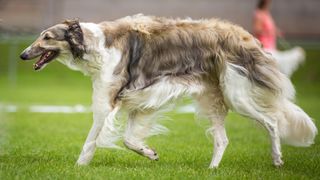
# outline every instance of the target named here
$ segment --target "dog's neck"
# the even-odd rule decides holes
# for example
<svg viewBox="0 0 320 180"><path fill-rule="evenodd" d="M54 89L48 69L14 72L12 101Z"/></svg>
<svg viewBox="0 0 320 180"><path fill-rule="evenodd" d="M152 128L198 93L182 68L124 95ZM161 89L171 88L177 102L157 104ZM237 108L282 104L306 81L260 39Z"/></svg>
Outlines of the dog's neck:
<svg viewBox="0 0 320 180"><path fill-rule="evenodd" d="M119 62L121 58L121 51L113 47L105 47L105 36L102 31L98 24L90 23L80 23L83 32L84 38L84 42L86 49L82 57L74 59L72 56L68 57L63 57L58 60L64 64L68 67L73 70L81 71L84 74L90 76L94 78L101 75L104 76L109 77L112 73L115 67ZM66 60L72 58L72 60Z"/></svg>

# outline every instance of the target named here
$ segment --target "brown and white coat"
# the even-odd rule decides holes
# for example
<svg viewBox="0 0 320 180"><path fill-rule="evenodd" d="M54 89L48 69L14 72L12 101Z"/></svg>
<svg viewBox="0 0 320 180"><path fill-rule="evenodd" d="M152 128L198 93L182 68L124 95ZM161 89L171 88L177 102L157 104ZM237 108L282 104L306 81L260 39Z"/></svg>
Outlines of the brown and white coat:
<svg viewBox="0 0 320 180"><path fill-rule="evenodd" d="M214 140L214 153L210 168L218 166L228 142L224 126L224 119L229 109L256 120L262 124L269 132L272 143L272 153L274 164L278 166L282 165L280 145L280 137L290 144L301 146L307 146L313 143L317 130L310 117L291 101L294 95L294 90L290 82L277 68L272 57L263 51L258 41L246 31L240 27L227 22L215 19L206 20L176 19L170 19L139 15L135 15L108 22L103 22L99 24L91 23L80 23L76 21L67 21L52 27L43 32L36 42L26 49L21 56L24 59L30 59L42 53L35 53L37 48L49 49L58 53L56 59L72 69L79 70L85 74L91 76L93 84L93 103L92 107L94 121L77 163L81 165L89 163L93 156L96 146L109 147L114 147L119 137L123 137L126 147L153 160L158 159L158 154L144 143L145 138L155 133L156 130L164 130L156 122L154 116L160 108L184 95L193 97L199 106L199 110L211 121ZM127 110L128 114L127 126L122 136L116 125L115 115L122 109ZM48 62L43 60L39 65L34 68L39 69ZM53 53L48 53L43 56L49 56ZM48 35L50 40L44 41Z"/></svg>

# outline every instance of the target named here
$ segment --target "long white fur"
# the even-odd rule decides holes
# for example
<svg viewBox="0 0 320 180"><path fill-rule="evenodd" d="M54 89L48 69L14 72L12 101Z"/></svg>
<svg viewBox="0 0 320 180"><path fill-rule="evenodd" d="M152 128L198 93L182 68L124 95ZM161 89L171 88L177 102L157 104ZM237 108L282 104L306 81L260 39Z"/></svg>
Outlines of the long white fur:
<svg viewBox="0 0 320 180"><path fill-rule="evenodd" d="M247 78L239 74L236 70L238 67L231 64L227 64L226 71L223 81L223 92L229 107L233 108L237 112L243 115L251 118L256 120L264 126L268 131L271 139L272 145L272 153L274 164L278 166L282 165L283 163L281 159L280 139L277 126L277 119L276 119L269 115L270 111L275 107L271 107L271 109L267 109L264 107L269 107L275 99L272 95L258 96L263 90L258 87L254 86ZM261 97L266 99L261 100Z"/></svg>
<svg viewBox="0 0 320 180"><path fill-rule="evenodd" d="M283 83L283 93L290 93L288 94L283 94L279 98L271 94L267 95L268 92L254 85L245 77L239 74L236 70L237 66L228 63L225 74L221 80L225 99L229 106L239 113L256 120L264 126L269 132L272 143L272 153L275 165L279 165L283 164L281 158L280 137L286 142L292 145L301 146L310 146L313 142L313 140L317 133L317 129L309 116L302 110L287 98L291 98L293 92L291 83L287 79L286 77L280 77ZM265 94L264 96L258 95L261 93Z"/></svg>
<svg viewBox="0 0 320 180"><path fill-rule="evenodd" d="M199 113L200 113L205 116L210 120L212 126L206 131L212 134L213 140L213 144L214 144L212 160L209 167L214 168L218 167L219 164L221 160L225 150L229 142L224 125L226 114L227 116L228 109L225 105L221 93L219 89L210 89L201 94L195 96L197 104L198 104L199 108Z"/></svg>
<svg viewBox="0 0 320 180"><path fill-rule="evenodd" d="M85 164L89 163L93 156L96 146L117 148L115 144L120 136L115 119L118 112L121 108L126 108L129 112L128 124L124 134L125 145L129 148L151 159L157 159L159 155L153 150L144 144L144 139L152 134L153 129L157 129L164 130L154 120L154 114L160 108L172 100L178 98L183 95L189 95L195 97L204 113L208 117L212 123L210 130L214 138L214 152L210 166L212 168L217 167L221 161L224 151L228 144L228 140L224 126L224 119L228 110L224 103L238 113L256 120L260 123L268 130L272 143L272 153L274 164L278 166L283 164L281 158L280 137L294 145L303 146L307 146L313 143L312 141L317 133L317 130L311 119L298 107L289 100L293 98L294 94L294 90L291 83L284 76L278 77L282 85L282 94L277 96L266 90L255 85L246 77L240 74L237 70L246 71L241 67L233 64L227 63L225 71L220 76L221 95L206 91L207 87L198 80L192 79L185 83L183 79L176 78L164 78L155 84L142 90L136 91L126 91L121 103L116 104L113 108L110 104L110 98L108 95L113 82L117 82L117 78L112 74L114 69L121 59L121 52L114 48L105 48L105 38L99 26L91 23L81 23L81 26L94 34L96 42L88 42L85 38L85 42L89 43L88 49L89 53L84 56L84 60L90 60L89 65L85 67L81 63L77 64L66 64L72 68L76 68L86 73L95 73L92 77L93 83L93 105L94 121L82 151L78 160L78 164ZM101 69L96 69L98 63ZM283 111L279 111L282 107Z"/></svg>
<svg viewBox="0 0 320 180"><path fill-rule="evenodd" d="M282 113L277 116L282 118L281 119L278 123L278 124L280 135L284 142L291 145L298 146L306 147L312 145L314 139L317 134L317 129L314 123L310 117L299 107L291 102L287 100L284 100L281 110Z"/></svg>
<svg viewBox="0 0 320 180"><path fill-rule="evenodd" d="M204 91L204 87L200 82L194 81L190 84L184 83L182 79L179 82L179 78L167 78L165 77L157 83L142 90L138 91L126 92L126 96L123 97L124 104L132 106L134 107L126 107L129 109L158 109L160 108L171 100L176 99L184 95L193 95L200 94Z"/></svg>
<svg viewBox="0 0 320 180"><path fill-rule="evenodd" d="M119 108L113 109L111 108L109 95L110 86L115 80L112 74L115 67L120 61L121 57L120 51L114 48L106 49L104 45L105 43L105 38L102 31L98 25L91 23L81 23L81 27L91 31L96 38L94 39L98 42L86 42L89 40L84 39L85 43L94 45L87 47L90 52L85 55L83 59L89 59L93 64L102 63L102 69L98 69L99 73L92 77L93 83L93 98L92 96L93 103L92 108L94 116L94 120L93 125L89 133L77 163L81 165L86 164L90 162L92 158L97 144L100 146L109 146L116 147L113 142L117 140L117 131L114 125L115 115ZM77 66L79 70L85 73L91 73L97 71L96 66L85 67L79 64ZM104 137L104 139L99 138L97 142L96 139L99 137ZM68 64L68 65L73 67L73 64ZM110 130L107 135L107 130ZM102 128L104 131L100 132Z"/></svg>

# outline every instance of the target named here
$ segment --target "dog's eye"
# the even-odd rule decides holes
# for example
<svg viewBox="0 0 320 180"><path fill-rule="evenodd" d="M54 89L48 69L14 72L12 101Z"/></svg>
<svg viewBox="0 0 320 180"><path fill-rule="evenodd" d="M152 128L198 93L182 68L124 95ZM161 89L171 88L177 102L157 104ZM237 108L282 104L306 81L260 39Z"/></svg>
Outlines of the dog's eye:
<svg viewBox="0 0 320 180"><path fill-rule="evenodd" d="M44 37L44 40L49 40L53 38L51 37L50 37L47 33Z"/></svg>

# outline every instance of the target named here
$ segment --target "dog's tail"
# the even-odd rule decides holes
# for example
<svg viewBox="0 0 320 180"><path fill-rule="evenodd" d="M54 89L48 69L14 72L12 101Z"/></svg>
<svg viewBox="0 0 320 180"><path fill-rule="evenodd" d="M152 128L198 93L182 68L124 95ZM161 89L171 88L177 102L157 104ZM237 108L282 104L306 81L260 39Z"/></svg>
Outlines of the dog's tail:
<svg viewBox="0 0 320 180"><path fill-rule="evenodd" d="M238 60L230 60L224 64L224 71L220 75L220 85L227 105L237 112L243 115L259 121L267 127L277 128L281 139L286 143L297 146L308 146L312 144L317 132L317 128L309 116L300 108L292 102L295 92L291 81L283 74L279 70L275 64L273 57L265 52L260 48L249 49L247 50L243 48L237 56L233 56Z"/></svg>
<svg viewBox="0 0 320 180"><path fill-rule="evenodd" d="M279 115L283 117L281 118L277 118L279 119L278 124L279 133L281 138L285 143L296 146L309 146L313 143L314 139L317 134L317 129L311 118L299 107L293 103L287 100L283 100L285 101L280 106L282 114Z"/></svg>

